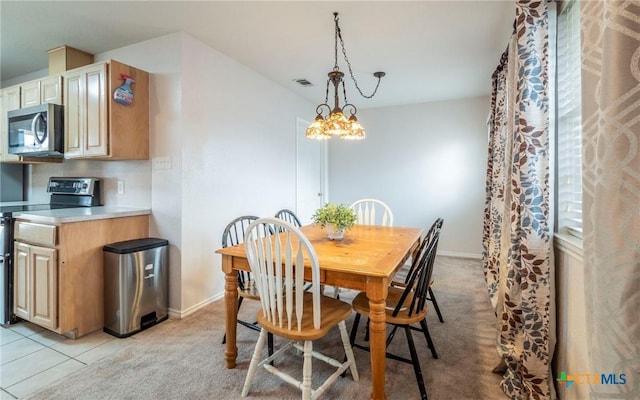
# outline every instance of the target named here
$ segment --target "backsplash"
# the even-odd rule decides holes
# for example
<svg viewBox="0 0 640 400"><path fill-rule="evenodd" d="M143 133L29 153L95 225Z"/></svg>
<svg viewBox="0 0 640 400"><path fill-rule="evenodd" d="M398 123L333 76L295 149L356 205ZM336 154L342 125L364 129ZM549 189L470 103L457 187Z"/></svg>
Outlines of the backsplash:
<svg viewBox="0 0 640 400"><path fill-rule="evenodd" d="M48 179L53 176L68 177L77 176L102 178L102 184L104 205L113 206L126 206L146 208L151 208L151 161L147 160L137 161L102 161L80 160L65 160L61 163L34 164L30 166L28 197L29 201L48 203L50 197L46 190ZM124 181L124 194L118 194L117 181Z"/></svg>

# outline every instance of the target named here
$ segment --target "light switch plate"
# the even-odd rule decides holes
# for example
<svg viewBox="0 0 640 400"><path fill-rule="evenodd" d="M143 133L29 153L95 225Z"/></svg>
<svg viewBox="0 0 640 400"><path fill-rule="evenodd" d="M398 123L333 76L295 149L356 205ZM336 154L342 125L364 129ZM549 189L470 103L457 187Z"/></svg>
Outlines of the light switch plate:
<svg viewBox="0 0 640 400"><path fill-rule="evenodd" d="M171 169L171 157L166 156L168 157L157 157L153 158L152 162L153 164L153 169L160 170L164 170Z"/></svg>
<svg viewBox="0 0 640 400"><path fill-rule="evenodd" d="M117 193L120 195L124 195L124 181L120 180L118 180L117 183Z"/></svg>

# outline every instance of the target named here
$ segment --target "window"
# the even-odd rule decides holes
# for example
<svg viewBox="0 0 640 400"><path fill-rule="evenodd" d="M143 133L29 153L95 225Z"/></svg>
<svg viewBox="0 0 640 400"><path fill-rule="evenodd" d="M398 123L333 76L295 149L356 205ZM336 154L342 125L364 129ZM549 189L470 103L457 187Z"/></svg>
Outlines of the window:
<svg viewBox="0 0 640 400"><path fill-rule="evenodd" d="M557 221L556 230L560 233L568 233L582 238L582 205L581 118L581 94L580 21L579 2L574 0L567 3L558 18L557 31L557 127L556 197L557 201L556 207Z"/></svg>

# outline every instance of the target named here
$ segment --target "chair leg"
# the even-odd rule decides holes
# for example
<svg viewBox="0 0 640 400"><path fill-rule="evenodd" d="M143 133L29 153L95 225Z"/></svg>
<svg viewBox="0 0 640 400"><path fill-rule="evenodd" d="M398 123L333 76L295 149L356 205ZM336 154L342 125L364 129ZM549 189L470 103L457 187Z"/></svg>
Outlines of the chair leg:
<svg viewBox="0 0 640 400"><path fill-rule="evenodd" d="M249 391L250 386L259 363L260 363L260 356L263 350L265 340L267 336L267 332L265 329L261 329L261 331L251 360L245 381L242 392L242 397L246 397Z"/></svg>
<svg viewBox="0 0 640 400"><path fill-rule="evenodd" d="M353 346L355 344L355 340L360 319L361 315L357 312L354 318L354 322L351 330L350 339L350 344Z"/></svg>
<svg viewBox="0 0 640 400"><path fill-rule="evenodd" d="M427 323L425 319L424 319L420 321L421 328L427 342L428 346L432 352L432 356L434 359L438 359L438 356L436 352L435 347L432 340L429 332Z"/></svg>
<svg viewBox="0 0 640 400"><path fill-rule="evenodd" d="M441 323L445 323L441 313L437 302L431 287L429 287L428 290L428 298L432 303L433 305L439 320Z"/></svg>
<svg viewBox="0 0 640 400"><path fill-rule="evenodd" d="M408 343L415 375L417 381L421 396L421 400L427 400L427 395L422 374L418 356L415 347L410 326L406 324L405 331Z"/></svg>
<svg viewBox="0 0 640 400"><path fill-rule="evenodd" d="M347 334L345 321L341 321L339 324L339 328L347 360L349 361L350 365L350 371L352 375L354 381L359 381L359 376L356 365L353 350L350 344L350 340Z"/></svg>
<svg viewBox="0 0 640 400"><path fill-rule="evenodd" d="M305 341L304 346L304 358L303 369L302 394L302 400L311 400L311 387L312 365L312 341Z"/></svg>
<svg viewBox="0 0 640 400"><path fill-rule="evenodd" d="M388 348L390 344L394 337L398 327L398 325L394 325L391 331L387 337L386 344L386 345Z"/></svg>
<svg viewBox="0 0 640 400"><path fill-rule="evenodd" d="M369 332L370 318L367 318L367 320L365 332L365 336L364 340L367 341L369 341Z"/></svg>
<svg viewBox="0 0 640 400"><path fill-rule="evenodd" d="M268 356L269 356L273 355L274 345L274 343L273 334L269 332L267 336L268 350ZM274 361L273 360L269 363L273 366L274 365Z"/></svg>

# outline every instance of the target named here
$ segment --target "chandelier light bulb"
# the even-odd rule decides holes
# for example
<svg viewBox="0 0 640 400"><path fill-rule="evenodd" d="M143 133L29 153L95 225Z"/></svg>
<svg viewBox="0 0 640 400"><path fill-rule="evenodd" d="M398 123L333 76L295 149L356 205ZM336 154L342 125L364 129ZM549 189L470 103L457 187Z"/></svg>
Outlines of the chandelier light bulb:
<svg viewBox="0 0 640 400"><path fill-rule="evenodd" d="M366 138L366 134L364 129L355 116L356 115L351 115L350 119L349 117L350 128L347 135L340 137L348 140L362 140Z"/></svg>
<svg viewBox="0 0 640 400"><path fill-rule="evenodd" d="M325 140L331 138L331 135L326 133L325 126L326 122L320 113L318 114L315 119L313 123L307 128L305 134L307 138L319 140Z"/></svg>
<svg viewBox="0 0 640 400"><path fill-rule="evenodd" d="M342 137L350 132L351 124L341 111L333 111L329 116L325 124L325 132L330 136L335 136Z"/></svg>

